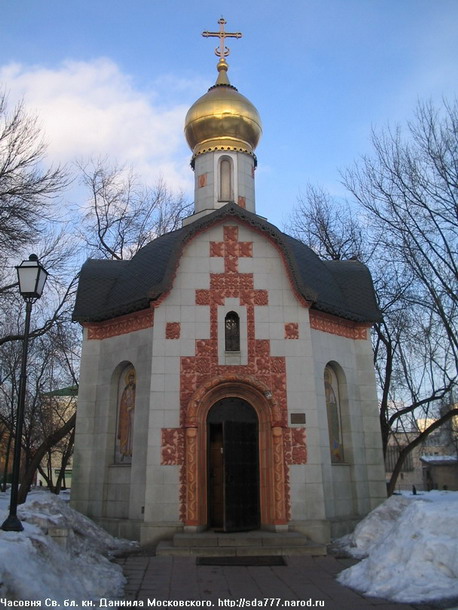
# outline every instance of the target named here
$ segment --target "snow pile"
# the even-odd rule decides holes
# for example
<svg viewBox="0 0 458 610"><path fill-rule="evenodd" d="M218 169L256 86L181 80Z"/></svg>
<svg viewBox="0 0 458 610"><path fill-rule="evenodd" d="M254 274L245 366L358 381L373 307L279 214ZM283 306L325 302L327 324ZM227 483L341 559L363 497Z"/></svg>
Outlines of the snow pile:
<svg viewBox="0 0 458 610"><path fill-rule="evenodd" d="M456 525L458 514L458 492L437 491L412 496L393 496L373 511L358 525L353 534L340 540L340 544L352 555L359 558L366 557L359 563L341 573L338 578L340 583L362 592L367 595L402 602L414 603L458 597L458 529Z"/></svg>
<svg viewBox="0 0 458 610"><path fill-rule="evenodd" d="M24 526L24 532L5 532L0 529L0 596L12 600L44 600L48 598L62 605L65 599L80 603L84 600L97 600L102 597L113 598L122 595L125 579L119 566L109 561L108 557L115 552L131 546L132 542L115 539L84 516L70 508L66 502L52 494L44 492L30 493L26 504L19 506L18 515ZM47 534L48 529L52 534L52 528L68 530L67 542L64 546ZM9 495L0 493L0 523L6 518L8 511Z"/></svg>

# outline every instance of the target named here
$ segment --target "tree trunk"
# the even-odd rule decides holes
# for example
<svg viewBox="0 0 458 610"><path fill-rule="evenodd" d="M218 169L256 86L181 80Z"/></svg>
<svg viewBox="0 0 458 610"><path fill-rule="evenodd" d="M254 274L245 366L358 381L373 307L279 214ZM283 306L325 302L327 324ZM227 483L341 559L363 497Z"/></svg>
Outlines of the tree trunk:
<svg viewBox="0 0 458 610"><path fill-rule="evenodd" d="M1 489L2 492L5 492L7 488L7 484L8 470L10 458L11 447L13 435L11 430L9 430L9 432L6 452L4 470L3 475L3 479Z"/></svg>
<svg viewBox="0 0 458 610"><path fill-rule="evenodd" d="M51 489L52 483L50 480L49 473L50 472L45 472L41 466L40 464L38 467L38 471L45 480L46 484L49 489Z"/></svg>
<svg viewBox="0 0 458 610"><path fill-rule="evenodd" d="M75 428L73 428L68 444L63 454L61 462L61 466L60 471L53 493L59 494L62 488L63 483L65 489L65 470L67 466L71 456L73 449L74 440L75 434Z"/></svg>
<svg viewBox="0 0 458 610"><path fill-rule="evenodd" d="M34 453L30 461L27 469L22 478L18 496L18 504L24 503L33 480L36 471L41 461L48 450L53 446L64 438L67 434L71 432L75 425L76 417L76 412L62 427L47 438L43 442Z"/></svg>

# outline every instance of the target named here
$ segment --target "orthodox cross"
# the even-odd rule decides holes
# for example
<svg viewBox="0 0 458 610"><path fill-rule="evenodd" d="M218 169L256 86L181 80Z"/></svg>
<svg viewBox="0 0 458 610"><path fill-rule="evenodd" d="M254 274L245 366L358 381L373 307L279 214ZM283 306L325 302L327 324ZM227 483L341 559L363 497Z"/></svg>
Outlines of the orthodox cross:
<svg viewBox="0 0 458 610"><path fill-rule="evenodd" d="M238 32L232 33L224 31L224 27L227 22L224 18L220 18L218 21L220 28L219 32L212 32L206 31L202 32L202 36L207 37L219 37L220 41L220 46L215 49L215 53L218 57L223 58L228 56L230 52L229 48L225 46L225 38L229 37L240 38L242 37L242 33Z"/></svg>

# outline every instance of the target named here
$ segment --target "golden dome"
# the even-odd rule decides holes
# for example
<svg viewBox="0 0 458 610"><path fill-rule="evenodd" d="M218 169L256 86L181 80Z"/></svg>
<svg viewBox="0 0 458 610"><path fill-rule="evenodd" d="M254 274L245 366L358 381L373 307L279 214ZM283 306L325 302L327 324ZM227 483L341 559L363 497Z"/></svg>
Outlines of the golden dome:
<svg viewBox="0 0 458 610"><path fill-rule="evenodd" d="M217 68L219 74L215 85L210 88L207 93L197 100L188 111L185 121L185 136L194 156L214 150L235 150L252 154L258 143L262 132L261 118L253 104L230 84L227 74L228 65L224 59L220 59Z"/></svg>

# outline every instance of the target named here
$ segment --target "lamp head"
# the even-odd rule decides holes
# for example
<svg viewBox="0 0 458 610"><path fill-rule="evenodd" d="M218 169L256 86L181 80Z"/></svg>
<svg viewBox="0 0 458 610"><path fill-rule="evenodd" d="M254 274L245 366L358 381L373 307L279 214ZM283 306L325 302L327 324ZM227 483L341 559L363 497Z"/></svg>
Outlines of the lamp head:
<svg viewBox="0 0 458 610"><path fill-rule="evenodd" d="M18 277L20 293L25 300L35 300L41 297L48 273L40 263L36 254L31 254L28 260L24 261L18 266L16 266Z"/></svg>

